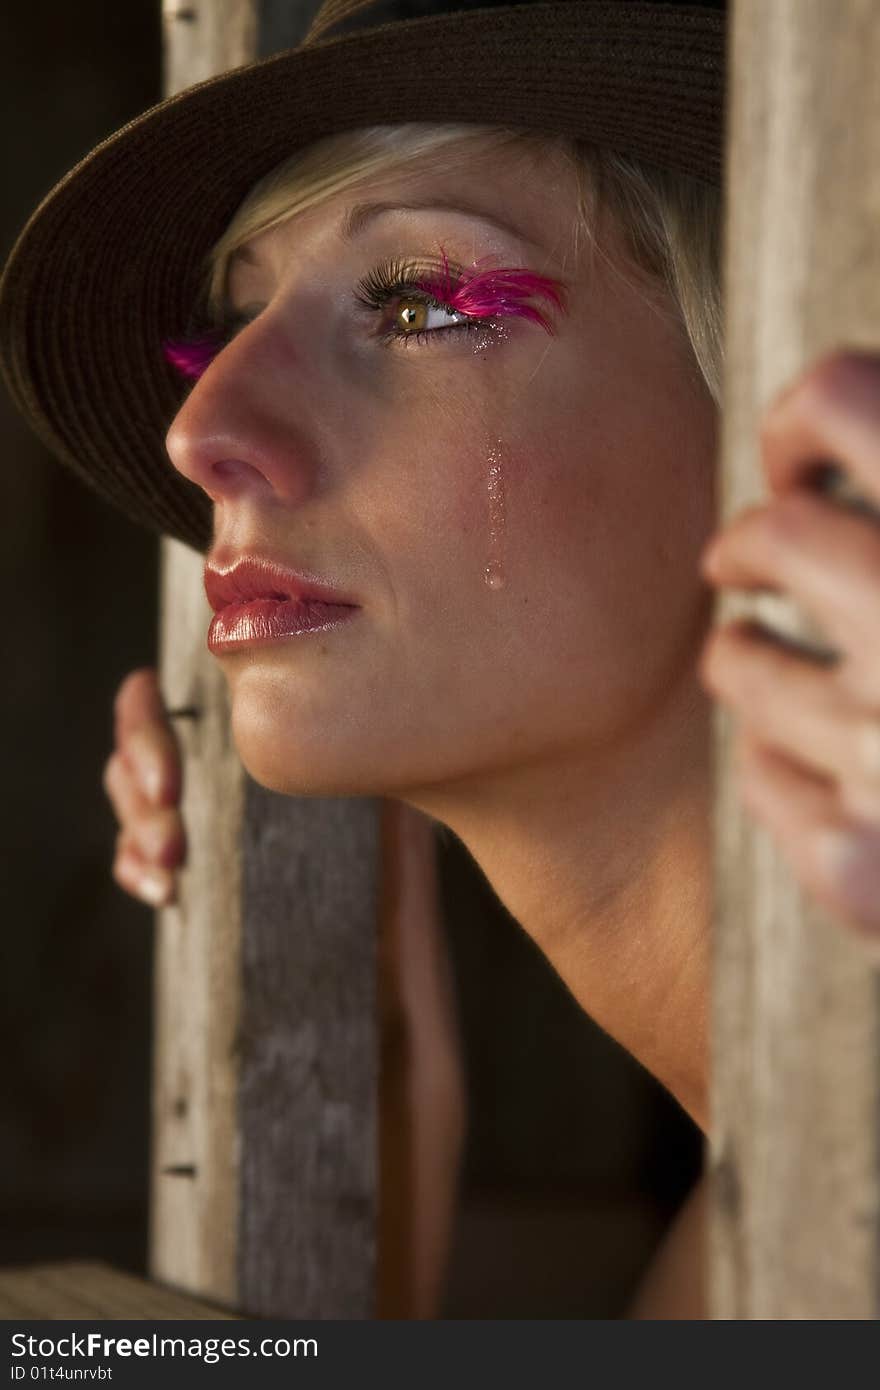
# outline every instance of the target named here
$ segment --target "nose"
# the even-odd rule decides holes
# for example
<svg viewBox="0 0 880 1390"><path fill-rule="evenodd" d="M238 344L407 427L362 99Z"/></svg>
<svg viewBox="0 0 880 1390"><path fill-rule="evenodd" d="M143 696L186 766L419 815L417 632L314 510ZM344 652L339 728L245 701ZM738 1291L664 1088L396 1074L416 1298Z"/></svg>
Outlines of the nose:
<svg viewBox="0 0 880 1390"><path fill-rule="evenodd" d="M173 466L219 504L235 499L300 506L309 495L313 486L314 460L307 443L307 425L296 407L306 399L306 391L297 388L297 365L291 345L261 316L236 336L208 366L177 413L166 436L166 450Z"/></svg>

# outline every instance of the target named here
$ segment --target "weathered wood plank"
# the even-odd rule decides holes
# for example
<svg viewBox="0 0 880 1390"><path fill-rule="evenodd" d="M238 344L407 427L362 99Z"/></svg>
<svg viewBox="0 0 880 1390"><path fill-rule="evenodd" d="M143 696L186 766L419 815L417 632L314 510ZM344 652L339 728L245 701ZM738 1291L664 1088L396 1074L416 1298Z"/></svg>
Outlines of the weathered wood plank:
<svg viewBox="0 0 880 1390"><path fill-rule="evenodd" d="M257 55L259 15L259 0L162 0L164 89L170 95L229 69L250 61ZM296 10L295 2L288 8Z"/></svg>
<svg viewBox="0 0 880 1390"><path fill-rule="evenodd" d="M266 1316L374 1318L377 1199L377 1073L376 926L379 847L377 804L371 801L307 800L269 794L248 778L243 842L245 927L243 937L239 1113L241 1152L238 1271L241 1306Z"/></svg>
<svg viewBox="0 0 880 1390"><path fill-rule="evenodd" d="M95 1261L66 1261L49 1264L0 1269L0 1318L11 1320L37 1319L113 1320L134 1319L236 1319L236 1314Z"/></svg>
<svg viewBox="0 0 880 1390"><path fill-rule="evenodd" d="M181 878L178 904L158 913L154 984L153 1135L150 1264L152 1277L234 1305L238 1297L238 1244L240 1160L238 1039L241 1013L241 938L244 924L241 886L245 775L230 738L228 699L224 676L203 645L211 613L201 584L203 558L175 540L162 542L161 606L162 626L160 665L163 691L171 706L195 707L198 718L175 721L184 751L183 816L188 838L188 865Z"/></svg>
<svg viewBox="0 0 880 1390"><path fill-rule="evenodd" d="M204 558L174 540L162 542L161 688L170 707L195 707L197 718L177 720L185 752L183 814L190 842L178 906L159 913L155 984L154 1140L150 1268L155 1278L260 1316L344 1318L374 1317L377 1111L376 923L379 845L377 802L288 798L267 792L246 775L232 743L225 678L204 644L211 614L201 586ZM314 12L311 2L265 6L250 0L164 0L166 92L170 93L268 51L298 43Z"/></svg>
<svg viewBox="0 0 880 1390"><path fill-rule="evenodd" d="M802 893L768 834L743 810L733 774L732 723L721 707L716 712L717 763L714 1078L711 1154L712 1200L710 1228L712 1315L717 1318L871 1318L880 1314L878 1179L880 1073L878 977L854 944ZM880 9L873 0L734 0L725 273L727 354L723 440L722 521L768 496L760 466L758 420L765 403L797 372L833 347L880 347ZM787 600L726 595L717 614L722 621L747 612L797 638L817 635Z"/></svg>

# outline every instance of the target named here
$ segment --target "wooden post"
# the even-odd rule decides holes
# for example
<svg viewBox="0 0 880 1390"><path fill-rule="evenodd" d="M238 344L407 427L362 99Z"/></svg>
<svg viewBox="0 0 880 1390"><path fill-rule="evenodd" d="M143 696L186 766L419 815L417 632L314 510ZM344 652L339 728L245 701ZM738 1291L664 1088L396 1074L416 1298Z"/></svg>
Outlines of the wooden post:
<svg viewBox="0 0 880 1390"><path fill-rule="evenodd" d="M768 834L741 808L732 770L732 722L720 706L716 715L717 772L714 1051L710 1232L712 1317L728 1319L862 1319L880 1314L878 1179L880 1072L878 977L854 944L803 895ZM722 454L722 522L768 496L760 466L757 422L768 400L807 365L835 347L880 348L880 10L875 0L734 0L731 27L731 98L729 106L725 278L727 356ZM722 621L746 611L796 637L814 635L788 602L725 595L717 614Z"/></svg>
<svg viewBox="0 0 880 1390"><path fill-rule="evenodd" d="M164 540L161 558L161 684L168 705L195 711L176 720L185 751L183 813L191 845L178 905L159 913L155 979L154 1113L150 1269L154 1279L259 1317L373 1318L375 1297L377 1086L376 922L380 807L372 800L291 799L266 791L245 774L231 740L226 681L204 645L211 614L202 587L203 556L174 540ZM317 4L249 0L164 0L167 94L266 52L297 44L307 29Z"/></svg>

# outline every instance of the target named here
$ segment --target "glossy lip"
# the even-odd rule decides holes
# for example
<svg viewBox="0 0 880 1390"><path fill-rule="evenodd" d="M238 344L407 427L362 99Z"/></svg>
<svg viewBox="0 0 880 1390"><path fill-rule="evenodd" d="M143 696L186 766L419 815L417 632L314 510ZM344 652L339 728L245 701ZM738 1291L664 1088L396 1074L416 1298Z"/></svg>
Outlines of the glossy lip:
<svg viewBox="0 0 880 1390"><path fill-rule="evenodd" d="M246 603L230 603L216 612L210 624L207 640L208 649L216 656L255 647L259 647L311 633L327 632L349 622L359 610L357 606L307 599L258 598Z"/></svg>
<svg viewBox="0 0 880 1390"><path fill-rule="evenodd" d="M351 598L307 574L294 571L268 558L255 555L246 555L238 558L231 566L221 568L209 561L205 566L204 585L207 598L215 613L232 604L243 604L262 599L281 601L315 601L355 608L360 607Z"/></svg>

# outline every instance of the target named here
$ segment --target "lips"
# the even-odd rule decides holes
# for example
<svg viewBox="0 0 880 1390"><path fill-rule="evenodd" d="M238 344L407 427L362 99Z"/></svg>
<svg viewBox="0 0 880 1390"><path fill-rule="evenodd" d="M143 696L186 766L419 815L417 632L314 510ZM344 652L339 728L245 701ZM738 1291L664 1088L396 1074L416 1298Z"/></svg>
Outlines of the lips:
<svg viewBox="0 0 880 1390"><path fill-rule="evenodd" d="M358 607L350 597L306 574L296 572L263 557L248 556L240 559L230 567L221 569L209 563L205 565L204 585L207 598L215 614L230 605L246 604L256 600L319 602L328 604Z"/></svg>

